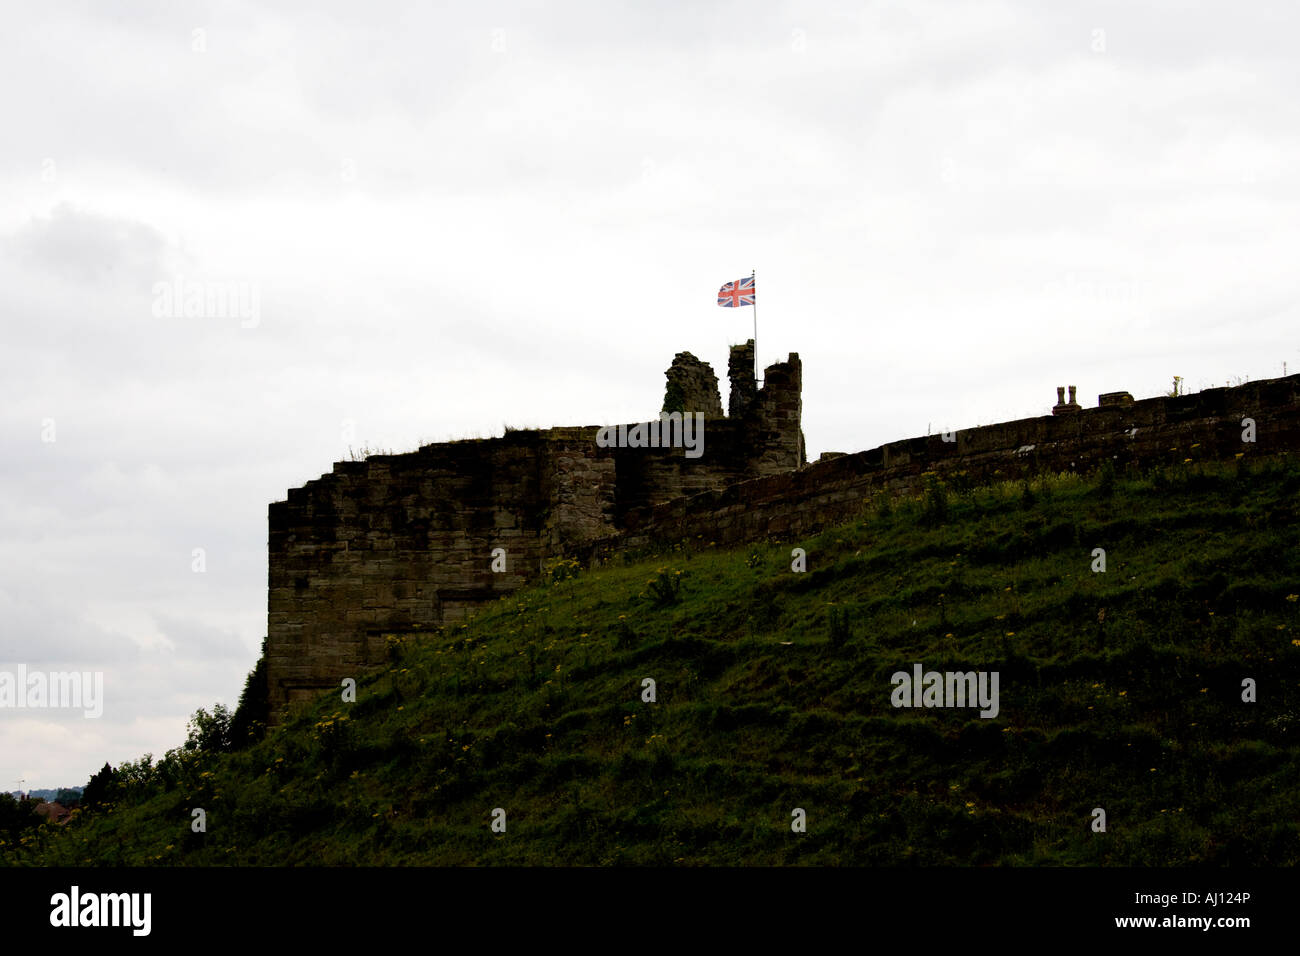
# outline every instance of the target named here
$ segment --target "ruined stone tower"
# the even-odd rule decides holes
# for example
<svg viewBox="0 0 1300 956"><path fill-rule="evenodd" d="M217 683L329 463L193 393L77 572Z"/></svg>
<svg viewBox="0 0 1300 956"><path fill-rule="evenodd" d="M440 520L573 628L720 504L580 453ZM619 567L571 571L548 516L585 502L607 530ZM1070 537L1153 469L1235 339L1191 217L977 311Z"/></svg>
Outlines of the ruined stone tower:
<svg viewBox="0 0 1300 956"><path fill-rule="evenodd" d="M719 419L723 417L717 378L709 364L701 361L689 352L682 352L675 356L672 365L665 374L668 380L662 412L701 412L709 419Z"/></svg>
<svg viewBox="0 0 1300 956"><path fill-rule="evenodd" d="M735 418L741 417L753 401L757 391L757 385L753 373L755 358L754 354L755 342L752 338L743 344L730 347L728 374L731 385L728 412L729 416Z"/></svg>

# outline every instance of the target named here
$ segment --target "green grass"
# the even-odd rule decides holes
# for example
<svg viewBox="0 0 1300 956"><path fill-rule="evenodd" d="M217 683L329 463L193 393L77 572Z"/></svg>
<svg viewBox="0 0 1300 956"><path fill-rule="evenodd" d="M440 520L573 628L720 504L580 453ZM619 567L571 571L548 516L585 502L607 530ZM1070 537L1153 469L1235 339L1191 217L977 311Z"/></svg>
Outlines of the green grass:
<svg viewBox="0 0 1300 956"><path fill-rule="evenodd" d="M723 551L700 539L623 566L558 575L483 612L466 625L391 641L391 663L361 680L355 705L331 696L245 752L184 757L173 780L138 771L110 810L82 815L65 827L44 826L0 855L14 864L309 864L1293 865L1300 861L1300 551L1297 542L1300 465L1283 459L1252 464L1193 464L1140 476L1044 477L1033 482L960 489L935 482L917 499L864 502L861 520L814 537ZM932 670L998 670L1001 713L984 720L973 710L892 708L890 675L917 662ZM207 810L207 834L189 832L193 807ZM490 832L491 811L507 810L507 833ZM1245 677L1258 681L1258 703L1240 700ZM791 833L791 810L806 810L807 833ZM795 546L807 549L807 572L790 571ZM1093 548L1106 549L1106 573L1093 573ZM1095 807L1106 810L1106 833L1090 830ZM646 677L656 681L657 702L640 699Z"/></svg>

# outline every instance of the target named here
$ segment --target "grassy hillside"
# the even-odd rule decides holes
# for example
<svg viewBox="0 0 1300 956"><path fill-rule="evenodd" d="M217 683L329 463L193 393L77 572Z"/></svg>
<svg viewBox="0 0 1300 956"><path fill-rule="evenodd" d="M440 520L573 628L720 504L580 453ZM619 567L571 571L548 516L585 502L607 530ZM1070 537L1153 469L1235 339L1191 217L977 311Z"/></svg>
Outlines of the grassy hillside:
<svg viewBox="0 0 1300 956"><path fill-rule="evenodd" d="M1048 477L1031 483L962 490L937 484L915 500L865 505L860 521L811 538L723 553L705 541L597 571L556 564L550 583L502 602L465 625L391 642L391 663L360 680L356 704L328 695L309 712L243 753L180 755L159 768L135 765L110 807L4 848L7 861L36 864L1128 864L1295 864L1300 862L1300 554L1297 543L1300 464L1187 464L1141 476ZM1000 676L1000 713L989 720L968 709L893 708L891 675L918 662L927 670L996 670ZM1242 679L1258 681L1258 703L1242 703ZM194 807L207 811L207 834L189 830ZM807 572L790 570L795 546L807 549ZM506 810L507 832L490 831L491 812ZM791 832L793 809L806 811L807 832ZM643 678L656 681L657 702L642 701ZM1106 833L1090 829L1096 807L1107 812ZM1105 548L1106 571L1093 572L1095 548Z"/></svg>

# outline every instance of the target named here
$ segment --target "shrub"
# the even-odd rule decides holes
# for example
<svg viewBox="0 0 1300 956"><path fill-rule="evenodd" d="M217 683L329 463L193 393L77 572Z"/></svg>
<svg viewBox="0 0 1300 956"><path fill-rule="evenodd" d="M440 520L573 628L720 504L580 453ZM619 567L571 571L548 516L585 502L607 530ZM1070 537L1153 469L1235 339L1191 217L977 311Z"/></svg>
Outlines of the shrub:
<svg viewBox="0 0 1300 956"><path fill-rule="evenodd" d="M349 715L340 711L336 711L313 724L313 736L320 744L326 758L337 763L339 759L351 751L354 743Z"/></svg>
<svg viewBox="0 0 1300 956"><path fill-rule="evenodd" d="M543 580L552 585L577 578L582 570L579 560L574 559L554 558L547 561L543 567Z"/></svg>
<svg viewBox="0 0 1300 956"><path fill-rule="evenodd" d="M262 654L254 668L247 676L245 686L229 725L229 741L231 749L240 750L264 738L269 715L269 700L266 673L265 640Z"/></svg>
<svg viewBox="0 0 1300 956"><path fill-rule="evenodd" d="M927 476L921 515L922 522L927 525L935 525L943 523L949 516L949 501L946 487L943 481L935 475Z"/></svg>
<svg viewBox="0 0 1300 956"><path fill-rule="evenodd" d="M232 748L231 726L233 714L224 704L219 703L214 705L211 715L203 708L198 709L191 718L187 727L188 735L184 746L184 750L211 753L229 752Z"/></svg>
<svg viewBox="0 0 1300 956"><path fill-rule="evenodd" d="M141 800L146 798L161 787L162 782L157 769L153 764L152 753L146 753L137 762L125 761L118 766L115 776L121 795L130 799Z"/></svg>
<svg viewBox="0 0 1300 956"><path fill-rule="evenodd" d="M667 607L677 603L680 599L682 571L669 568L659 568L655 577L649 580L647 593L655 607L662 608Z"/></svg>

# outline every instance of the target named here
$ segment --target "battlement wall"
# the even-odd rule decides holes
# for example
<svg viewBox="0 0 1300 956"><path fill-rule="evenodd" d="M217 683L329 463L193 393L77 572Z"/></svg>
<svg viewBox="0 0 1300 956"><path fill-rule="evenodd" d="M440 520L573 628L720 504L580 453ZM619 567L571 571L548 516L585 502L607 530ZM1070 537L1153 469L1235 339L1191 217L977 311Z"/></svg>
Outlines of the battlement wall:
<svg viewBox="0 0 1300 956"><path fill-rule="evenodd" d="M723 419L713 372L688 353L680 353L667 375L681 405L707 405L698 457L683 447L608 447L598 439L614 430L595 426L515 431L498 438L429 445L407 454L372 456L363 461L343 462L269 507L267 675L272 713L383 660L385 634L410 632L462 619L471 610L538 579L546 560L621 531L627 514L748 479L798 468L801 459L799 356L767 369L771 388L758 389L740 417Z"/></svg>
<svg viewBox="0 0 1300 956"><path fill-rule="evenodd" d="M951 482L956 478L972 483L1018 479L1045 472L1089 472L1108 460L1121 470L1128 468L1300 451L1300 375L1181 396L1106 402L1093 410L1074 407L1070 413L1019 420L955 432L903 440L858 453L830 456L793 473L768 476L625 514L623 530L605 540L587 543L579 552L598 563L623 550L699 538L722 545L771 540L786 541L855 519L875 495L920 494L929 475ZM1242 440L1252 431L1254 441Z"/></svg>
<svg viewBox="0 0 1300 956"><path fill-rule="evenodd" d="M548 559L575 555L598 563L630 549L699 538L722 545L768 540L790 541L855 518L876 495L920 492L931 478L972 483L1017 479L1041 472L1089 471L1107 460L1120 468L1300 450L1300 375L1180 396L1135 401L1124 391L1099 396L1099 408L1083 409L1060 388L1054 414L900 441L806 465L801 428L801 364L797 354L766 369L763 388L752 388L752 342L731 350L732 416L723 418L713 370L688 353L679 353L668 373L664 409L703 414L703 443L696 457L685 447L649 447L631 440L636 423L623 429L627 445L608 442L616 430L596 425L510 432L499 438L428 445L415 452L341 463L269 507L267 676L273 721L285 705L317 693L384 659L384 634L413 632L462 619L472 610L535 581Z"/></svg>

